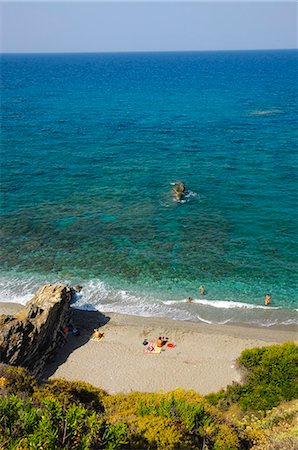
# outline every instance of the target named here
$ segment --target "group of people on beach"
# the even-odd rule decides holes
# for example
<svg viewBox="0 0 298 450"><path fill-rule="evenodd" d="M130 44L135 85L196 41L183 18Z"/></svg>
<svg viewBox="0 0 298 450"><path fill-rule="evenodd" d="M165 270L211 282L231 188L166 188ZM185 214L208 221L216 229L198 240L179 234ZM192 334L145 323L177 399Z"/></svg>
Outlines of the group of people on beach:
<svg viewBox="0 0 298 450"><path fill-rule="evenodd" d="M267 306L271 303L271 295L267 293L265 297L264 303L266 307ZM204 285L201 285L199 289L200 289L200 293L202 296L205 295L205 289ZM188 303L192 303L193 301L192 297L188 297L187 301Z"/></svg>

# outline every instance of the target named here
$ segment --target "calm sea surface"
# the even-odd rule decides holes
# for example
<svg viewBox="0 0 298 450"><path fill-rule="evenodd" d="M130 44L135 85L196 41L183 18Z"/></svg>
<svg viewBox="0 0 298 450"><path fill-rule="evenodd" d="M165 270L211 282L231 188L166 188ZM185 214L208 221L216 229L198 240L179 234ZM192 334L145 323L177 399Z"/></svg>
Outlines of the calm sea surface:
<svg viewBox="0 0 298 450"><path fill-rule="evenodd" d="M297 51L265 51L261 52L229 52L117 54L2 55L1 213L2 267L0 299L24 302L43 282L67 282L84 286L76 303L81 307L143 315L155 315L196 321L253 323L267 326L278 323L291 324L297 320ZM171 193L172 185L177 179L186 183L187 193L185 201L177 204ZM267 291L273 297L269 309L262 305ZM199 293L199 284L204 284L206 293L203 298ZM196 301L192 305L184 302L189 295Z"/></svg>

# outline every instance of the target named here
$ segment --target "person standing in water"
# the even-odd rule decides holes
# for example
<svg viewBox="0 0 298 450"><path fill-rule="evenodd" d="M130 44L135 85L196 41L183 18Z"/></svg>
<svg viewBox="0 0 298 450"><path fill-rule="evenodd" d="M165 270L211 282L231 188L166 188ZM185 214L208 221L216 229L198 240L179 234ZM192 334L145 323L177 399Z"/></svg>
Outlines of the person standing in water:
<svg viewBox="0 0 298 450"><path fill-rule="evenodd" d="M265 298L264 303L266 306L270 304L271 302L271 296L270 294L266 294Z"/></svg>
<svg viewBox="0 0 298 450"><path fill-rule="evenodd" d="M201 285L200 288L200 294L203 295L205 294L205 290L204 285Z"/></svg>

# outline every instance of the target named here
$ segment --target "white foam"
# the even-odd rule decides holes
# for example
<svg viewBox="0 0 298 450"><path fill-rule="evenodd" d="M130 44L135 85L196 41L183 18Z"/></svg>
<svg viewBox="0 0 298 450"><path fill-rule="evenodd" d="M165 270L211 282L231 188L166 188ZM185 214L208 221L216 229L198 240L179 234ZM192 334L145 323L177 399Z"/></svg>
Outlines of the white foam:
<svg viewBox="0 0 298 450"><path fill-rule="evenodd" d="M191 303L214 307L214 308L225 309L235 309L239 308L244 309L254 309L277 310L281 308L279 307L273 307L262 305L258 305L239 302L229 301L214 300L198 299L193 299ZM189 303L187 299L183 300L173 300L163 301L164 304L169 305L180 303Z"/></svg>
<svg viewBox="0 0 298 450"><path fill-rule="evenodd" d="M279 323L279 324L284 325L298 325L298 324L297 320L293 319L287 319L287 320L280 322Z"/></svg>
<svg viewBox="0 0 298 450"><path fill-rule="evenodd" d="M279 307L260 305L230 301L213 300L208 298L200 299L195 298L189 305L187 299L176 299L164 300L157 295L148 291L134 292L129 289L117 289L98 279L84 283L81 292L76 295L73 306L80 309L91 310L98 310L104 312L112 312L145 317L163 317L178 320L200 321L211 324L224 324L230 322L244 323L267 327L275 325L297 325L297 310L284 310ZM46 279L42 277L26 276L14 276L9 275L0 277L0 301L15 302L24 304L32 297L39 287L46 283L60 282L74 285L79 283L70 282L66 280Z"/></svg>
<svg viewBox="0 0 298 450"><path fill-rule="evenodd" d="M16 303L24 305L31 299L33 295L29 294L23 295L11 295L7 293L8 294L2 294L1 297L1 302L6 303Z"/></svg>
<svg viewBox="0 0 298 450"><path fill-rule="evenodd" d="M180 200L174 197L173 200L173 201L177 203L184 204L190 201L192 197L193 198L194 198L198 197L200 200L199 194L195 193L197 192L190 191L186 191L184 194L183 199L180 199Z"/></svg>
<svg viewBox="0 0 298 450"><path fill-rule="evenodd" d="M111 312L148 317L169 317L173 319L184 320L193 320L192 314L187 311L179 310L175 308L166 308L161 301L153 298L149 295L139 296L124 290L117 290L98 280L94 280L89 282L83 287L74 306L81 309L91 309L95 308L103 312Z"/></svg>
<svg viewBox="0 0 298 450"><path fill-rule="evenodd" d="M221 322L216 321L212 321L205 319L204 319L200 316L197 314L197 318L201 321L208 324L221 325L223 325L231 321L231 318L224 321L219 321Z"/></svg>
<svg viewBox="0 0 298 450"><path fill-rule="evenodd" d="M185 196L186 198L197 197L199 196L199 194L195 192L191 191L187 191L185 194Z"/></svg>
<svg viewBox="0 0 298 450"><path fill-rule="evenodd" d="M275 108L277 109L261 110L256 110L251 112L250 115L253 116L267 116L275 114L282 113L283 111L279 109Z"/></svg>
<svg viewBox="0 0 298 450"><path fill-rule="evenodd" d="M215 308L226 309L235 309L239 308L244 309L263 309L270 310L268 309L274 310L281 309L278 307L273 307L262 305L258 305L239 302L230 301L212 300L202 300L198 299L193 301L196 303L204 305L211 306Z"/></svg>
<svg viewBox="0 0 298 450"><path fill-rule="evenodd" d="M0 278L0 302L9 302L18 303L24 305L27 301L31 299L40 286L46 283L40 283L35 277L31 276L27 276L20 278L16 276L5 276L5 275Z"/></svg>

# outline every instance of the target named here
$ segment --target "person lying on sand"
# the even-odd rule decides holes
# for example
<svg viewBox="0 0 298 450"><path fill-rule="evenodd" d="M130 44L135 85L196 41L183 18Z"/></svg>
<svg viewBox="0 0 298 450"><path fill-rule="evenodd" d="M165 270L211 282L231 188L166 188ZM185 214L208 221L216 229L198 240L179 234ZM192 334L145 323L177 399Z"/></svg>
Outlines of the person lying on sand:
<svg viewBox="0 0 298 450"><path fill-rule="evenodd" d="M156 344L156 346L159 347L163 347L168 341L168 337L161 336L157 339Z"/></svg>
<svg viewBox="0 0 298 450"><path fill-rule="evenodd" d="M67 334L74 334L76 336L80 336L80 330L76 327L73 325L72 321L71 321L67 323L67 324L63 329L63 331Z"/></svg>
<svg viewBox="0 0 298 450"><path fill-rule="evenodd" d="M104 334L105 333L102 333L98 330L100 329L94 329L94 331L91 337L91 339L99 340L99 339L103 338Z"/></svg>

